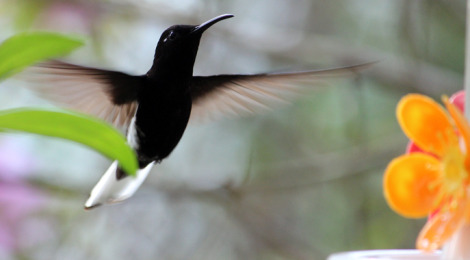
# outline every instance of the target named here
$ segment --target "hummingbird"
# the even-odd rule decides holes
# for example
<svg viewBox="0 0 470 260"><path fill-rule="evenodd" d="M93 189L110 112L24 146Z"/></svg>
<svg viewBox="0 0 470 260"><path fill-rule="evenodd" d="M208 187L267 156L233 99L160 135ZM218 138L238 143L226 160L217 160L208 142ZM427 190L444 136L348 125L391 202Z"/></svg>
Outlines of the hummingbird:
<svg viewBox="0 0 470 260"><path fill-rule="evenodd" d="M42 79L35 82L48 83L35 90L45 97L78 110L101 118L126 132L127 142L136 152L139 168L135 177L130 177L119 167L118 162L114 161L92 190L88 199L84 204L85 209L91 209L100 205L124 201L133 195L144 181L153 167L169 156L181 139L189 121L204 121L204 119L216 119L222 116L235 116L260 113L279 103L286 103L301 92L304 85L317 86L326 78L353 74L369 65L364 64L331 69L281 73L245 74L235 74L204 76L193 76L193 69L201 37L206 30L218 22L234 16L230 14L224 14L211 19L199 25L174 25L166 29L161 35L156 48L152 66L145 75L131 75L126 73L71 64L56 60L38 64L34 69Z"/></svg>

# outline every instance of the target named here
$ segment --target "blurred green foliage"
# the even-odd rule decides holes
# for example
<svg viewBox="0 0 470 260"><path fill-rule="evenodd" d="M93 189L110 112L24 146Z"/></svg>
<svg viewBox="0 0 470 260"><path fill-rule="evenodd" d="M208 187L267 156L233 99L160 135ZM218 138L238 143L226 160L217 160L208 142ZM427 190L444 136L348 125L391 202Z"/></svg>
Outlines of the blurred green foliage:
<svg viewBox="0 0 470 260"><path fill-rule="evenodd" d="M86 115L34 109L17 109L0 111L0 131L19 131L61 138L80 143L93 149L112 159L118 160L122 168L131 175L135 175L137 168L137 161L134 151L127 144L122 134L106 123ZM83 42L57 33L35 32L14 35L3 42L0 46L0 81L12 76L27 67L42 60L63 56L83 45Z"/></svg>
<svg viewBox="0 0 470 260"><path fill-rule="evenodd" d="M69 53L73 50L83 45L82 41L55 33L50 33L43 32L39 33L24 33L13 36L2 42L0 46L0 80L19 72L28 66L40 61L65 55Z"/></svg>
<svg viewBox="0 0 470 260"><path fill-rule="evenodd" d="M118 160L122 169L130 175L134 176L138 168L136 156L132 148L128 145L124 136L110 125L105 122L86 115L70 112L49 111L45 110L28 108L20 108L0 111L0 130L3 131L25 132L60 138L79 143L84 145L100 153L113 160Z"/></svg>

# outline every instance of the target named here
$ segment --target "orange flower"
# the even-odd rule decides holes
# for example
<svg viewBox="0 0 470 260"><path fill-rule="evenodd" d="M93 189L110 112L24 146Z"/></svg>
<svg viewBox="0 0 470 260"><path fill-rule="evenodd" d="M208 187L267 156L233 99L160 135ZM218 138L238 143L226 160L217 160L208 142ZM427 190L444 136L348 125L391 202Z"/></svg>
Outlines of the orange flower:
<svg viewBox="0 0 470 260"><path fill-rule="evenodd" d="M431 251L437 249L453 235L455 231L470 221L470 155L465 151L470 151L470 128L468 123L455 105L449 102L447 97L442 98L448 112L437 103L426 96L415 94L409 94L401 99L397 107L397 119L404 132L422 151L403 155L396 158L390 162L385 172L383 185L386 200L392 209L403 216L413 218L421 218L433 214L433 216L422 229L417 240L417 248L427 251Z"/></svg>

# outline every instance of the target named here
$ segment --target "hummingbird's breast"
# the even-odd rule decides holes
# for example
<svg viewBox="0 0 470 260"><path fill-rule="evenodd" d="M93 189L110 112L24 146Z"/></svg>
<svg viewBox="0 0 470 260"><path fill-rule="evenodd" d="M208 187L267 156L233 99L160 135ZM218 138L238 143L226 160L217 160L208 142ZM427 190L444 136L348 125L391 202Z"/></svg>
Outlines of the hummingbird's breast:
<svg viewBox="0 0 470 260"><path fill-rule="evenodd" d="M169 155L179 142L186 128L190 116L192 103L189 92L183 91L173 91L176 89L156 88L146 93L139 99L139 105L135 117L136 149L141 165L144 166L152 161L160 161Z"/></svg>

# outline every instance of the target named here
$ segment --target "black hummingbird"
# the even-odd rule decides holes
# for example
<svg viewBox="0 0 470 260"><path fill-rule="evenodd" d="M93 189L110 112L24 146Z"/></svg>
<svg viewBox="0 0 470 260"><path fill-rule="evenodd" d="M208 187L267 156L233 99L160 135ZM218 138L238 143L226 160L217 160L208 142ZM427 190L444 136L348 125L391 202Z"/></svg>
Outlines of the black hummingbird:
<svg viewBox="0 0 470 260"><path fill-rule="evenodd" d="M199 25L174 25L165 30L158 41L152 67L145 75L135 76L115 71L92 68L56 61L51 61L38 65L36 69L48 84L41 93L52 99L84 112L95 115L112 123L117 127L127 129L127 142L135 150L138 157L139 168L136 178L128 177L118 166L117 161L113 163L93 189L89 198L85 204L85 208L90 209L101 204L122 201L132 196L145 179L152 167L170 154L181 139L189 120L194 120L222 115L233 115L257 113L270 107L276 103L284 102L299 92L302 84L318 85L318 81L327 77L354 73L368 64L325 70L273 74L193 76L193 69L201 37L204 31L219 21L233 17L226 13Z"/></svg>

